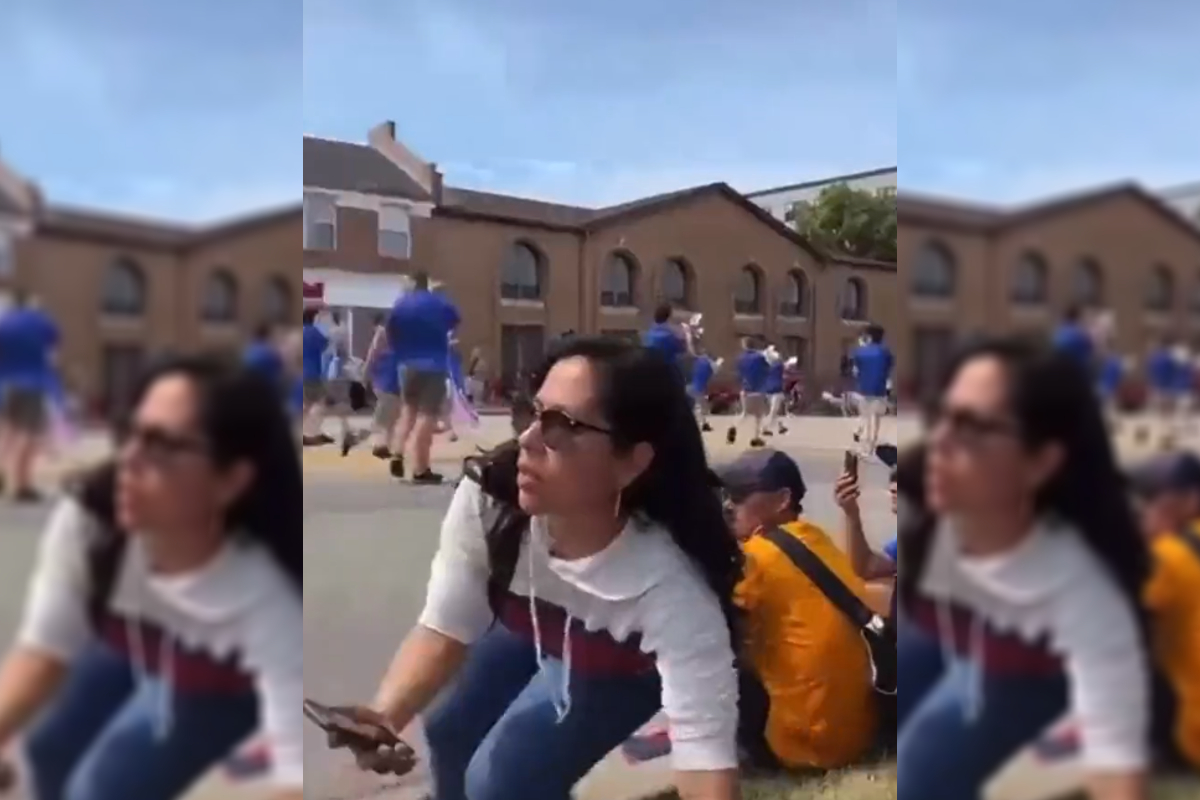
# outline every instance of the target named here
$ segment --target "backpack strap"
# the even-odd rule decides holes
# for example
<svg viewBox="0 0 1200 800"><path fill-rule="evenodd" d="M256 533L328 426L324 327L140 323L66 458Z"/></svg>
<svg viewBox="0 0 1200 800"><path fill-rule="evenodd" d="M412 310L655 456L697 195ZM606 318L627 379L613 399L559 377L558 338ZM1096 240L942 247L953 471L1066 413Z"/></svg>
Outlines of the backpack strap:
<svg viewBox="0 0 1200 800"><path fill-rule="evenodd" d="M859 597L811 550L798 538L779 528L773 528L761 534L778 549L798 568L847 619L859 629L867 629L882 633L883 620Z"/></svg>
<svg viewBox="0 0 1200 800"><path fill-rule="evenodd" d="M88 614L94 629L99 630L108 610L126 550L126 538L124 534L107 528L90 547L88 552L89 588L87 599Z"/></svg>
<svg viewBox="0 0 1200 800"><path fill-rule="evenodd" d="M108 611L111 598L123 563L128 541L126 533L117 526L115 503L115 474L109 466L86 474L74 482L73 490L79 503L97 525L97 535L89 542L86 557L89 583L86 601L89 617L94 628L98 629Z"/></svg>

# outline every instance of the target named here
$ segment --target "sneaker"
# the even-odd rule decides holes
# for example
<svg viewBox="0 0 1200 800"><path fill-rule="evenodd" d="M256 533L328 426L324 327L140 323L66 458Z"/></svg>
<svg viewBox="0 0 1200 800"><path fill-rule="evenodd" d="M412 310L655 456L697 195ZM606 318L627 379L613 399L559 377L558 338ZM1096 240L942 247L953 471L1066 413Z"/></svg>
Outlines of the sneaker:
<svg viewBox="0 0 1200 800"><path fill-rule="evenodd" d="M347 457L349 453L361 440L360 435L353 433L347 433L343 435L341 443L341 457Z"/></svg>
<svg viewBox="0 0 1200 800"><path fill-rule="evenodd" d="M318 447L327 445L333 443L333 439L323 434L319 435L313 436L303 436L302 443L304 447Z"/></svg>
<svg viewBox="0 0 1200 800"><path fill-rule="evenodd" d="M701 427L702 432L712 432L713 430L712 426L708 423L704 423Z"/></svg>
<svg viewBox="0 0 1200 800"><path fill-rule="evenodd" d="M771 437L775 434L772 431L768 430L764 431L762 435L765 437Z"/></svg>
<svg viewBox="0 0 1200 800"><path fill-rule="evenodd" d="M416 485L441 485L444 480L442 475L428 469L423 472L416 474L412 477L412 483Z"/></svg>
<svg viewBox="0 0 1200 800"><path fill-rule="evenodd" d="M736 442L737 434L737 429L734 427L730 427L727 432L726 437L726 443L730 445L734 444Z"/></svg>
<svg viewBox="0 0 1200 800"><path fill-rule="evenodd" d="M389 467L389 471L391 476L397 479L403 479L405 476L405 465L403 456L395 456L390 460Z"/></svg>
<svg viewBox="0 0 1200 800"><path fill-rule="evenodd" d="M781 425L778 430L778 434L780 435L784 435L788 433L788 428L782 425Z"/></svg>
<svg viewBox="0 0 1200 800"><path fill-rule="evenodd" d="M386 461L391 459L392 455L390 450L388 447L380 445L373 448L372 451L372 456L378 459Z"/></svg>
<svg viewBox="0 0 1200 800"><path fill-rule="evenodd" d="M765 441L761 438L755 438L750 441L750 447L755 448L762 448L766 446Z"/></svg>

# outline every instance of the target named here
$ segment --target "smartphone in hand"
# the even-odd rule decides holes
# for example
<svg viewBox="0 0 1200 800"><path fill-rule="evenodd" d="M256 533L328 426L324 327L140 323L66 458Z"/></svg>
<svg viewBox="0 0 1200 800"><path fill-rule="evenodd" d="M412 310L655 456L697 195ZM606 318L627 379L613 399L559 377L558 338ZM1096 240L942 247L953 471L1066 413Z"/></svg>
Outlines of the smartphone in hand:
<svg viewBox="0 0 1200 800"><path fill-rule="evenodd" d="M859 473L859 457L853 450L847 450L844 452L843 473L857 480Z"/></svg>
<svg viewBox="0 0 1200 800"><path fill-rule="evenodd" d="M404 744L395 733L381 723L364 719L350 707L329 706L306 698L303 707L305 716L324 731L336 737L352 749L373 750L381 747L394 747Z"/></svg>

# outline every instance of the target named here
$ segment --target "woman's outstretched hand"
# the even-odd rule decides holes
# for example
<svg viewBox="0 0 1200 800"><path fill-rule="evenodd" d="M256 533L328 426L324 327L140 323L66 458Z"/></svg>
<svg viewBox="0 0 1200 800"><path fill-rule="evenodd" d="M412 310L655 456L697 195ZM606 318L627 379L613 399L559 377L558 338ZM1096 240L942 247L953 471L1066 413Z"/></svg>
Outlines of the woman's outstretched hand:
<svg viewBox="0 0 1200 800"><path fill-rule="evenodd" d="M310 718L326 731L328 744L331 749L348 749L354 755L356 762L361 769L383 775L403 776L412 771L417 761L415 751L402 740L383 715L372 709L362 706L323 706L307 701L306 712Z"/></svg>

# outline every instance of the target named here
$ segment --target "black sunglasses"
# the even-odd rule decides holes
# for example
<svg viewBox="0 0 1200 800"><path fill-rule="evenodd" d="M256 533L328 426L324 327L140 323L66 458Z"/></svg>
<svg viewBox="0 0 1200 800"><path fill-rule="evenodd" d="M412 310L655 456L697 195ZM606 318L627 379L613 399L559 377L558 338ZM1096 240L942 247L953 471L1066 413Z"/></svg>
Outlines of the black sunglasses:
<svg viewBox="0 0 1200 800"><path fill-rule="evenodd" d="M968 409L939 406L932 409L927 418L927 427L932 428L944 424L952 436L956 438L977 441L990 438L1017 435L1019 431L1017 425L1007 420L992 418Z"/></svg>
<svg viewBox="0 0 1200 800"><path fill-rule="evenodd" d="M152 460L161 461L170 459L178 456L191 454L198 455L206 454L209 449L206 443L194 437L174 433L156 426L139 425L135 423L124 427L118 434L118 443L123 446L134 445L137 450Z"/></svg>
<svg viewBox="0 0 1200 800"><path fill-rule="evenodd" d="M614 433L611 429L579 420L566 412L558 409L535 406L531 411L532 422L536 422L540 427L542 438L548 448L557 449L567 446L575 439L585 433L595 433L610 436Z"/></svg>

